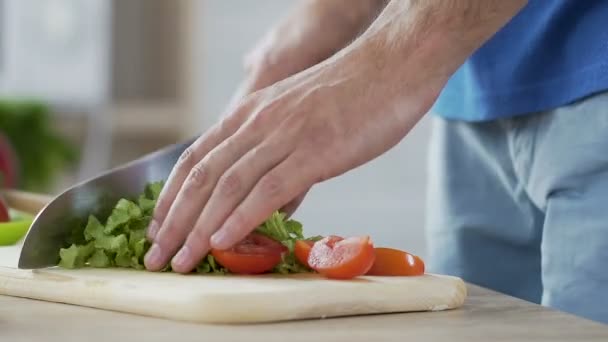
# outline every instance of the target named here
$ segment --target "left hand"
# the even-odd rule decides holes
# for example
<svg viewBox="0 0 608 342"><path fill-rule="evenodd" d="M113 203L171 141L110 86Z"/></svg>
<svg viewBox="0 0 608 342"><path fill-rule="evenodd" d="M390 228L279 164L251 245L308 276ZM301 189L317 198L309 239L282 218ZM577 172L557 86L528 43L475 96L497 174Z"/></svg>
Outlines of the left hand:
<svg viewBox="0 0 608 342"><path fill-rule="evenodd" d="M315 184L341 174L381 154L400 141L428 108L434 99L435 93L423 94L429 86L419 85L405 96L400 94L403 87L392 84L390 77L378 82L385 74L372 59L344 57L344 61L322 64L247 96L238 107L202 136L185 151L173 171L158 201L153 224L160 228L154 240L154 245L146 257L146 267L151 270L160 270L179 249L179 253L172 259L172 268L178 272L190 272L212 248L226 249L241 240L261 223L274 211L282 207ZM396 109L395 98L415 100Z"/></svg>
<svg viewBox="0 0 608 342"><path fill-rule="evenodd" d="M171 260L173 271L188 273L204 258L211 248L226 249L240 241L274 212L296 198L315 184L339 175L373 159L397 144L429 109L453 71L514 9L515 5L506 6L504 17L497 16L493 8L486 13L491 20L482 21L483 31L454 12L451 7L445 8L440 18L446 27L436 25L428 18L437 18L437 10L445 4L438 0L430 3L391 1L375 26L346 48L321 63L246 96L217 124L204 134L186 150L173 170L159 198L149 230L154 238L152 247L144 258L148 270L160 270ZM473 43L466 45L462 37L469 39ZM497 1L495 7L505 3ZM437 27L444 29L433 33Z"/></svg>

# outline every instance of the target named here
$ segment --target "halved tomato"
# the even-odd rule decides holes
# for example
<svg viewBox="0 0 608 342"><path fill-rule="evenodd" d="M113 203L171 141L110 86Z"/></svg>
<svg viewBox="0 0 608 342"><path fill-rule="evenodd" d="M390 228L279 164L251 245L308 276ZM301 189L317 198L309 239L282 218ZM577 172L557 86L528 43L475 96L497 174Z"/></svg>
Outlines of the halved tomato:
<svg viewBox="0 0 608 342"><path fill-rule="evenodd" d="M230 249L224 250L212 249L210 253L217 261L221 265L228 269L230 272L238 274L259 274L269 271L281 261L282 257L288 250L285 246L278 242L261 234L255 232L250 234L242 241Z"/></svg>
<svg viewBox="0 0 608 342"><path fill-rule="evenodd" d="M311 249L315 242L310 240L297 240L294 247L294 253L298 261L302 264L309 268L311 268L308 262L308 260L310 253Z"/></svg>
<svg viewBox="0 0 608 342"><path fill-rule="evenodd" d="M336 236L328 236L316 242L311 249L308 261L310 267L328 278L341 279L348 279L363 275L371 268L375 259L374 247L372 242L368 236L354 237L344 238Z"/></svg>
<svg viewBox="0 0 608 342"><path fill-rule="evenodd" d="M365 274L369 275L386 276L413 276L425 274L425 267L424 262L419 257L398 249L379 247L375 249L375 260L370 270Z"/></svg>

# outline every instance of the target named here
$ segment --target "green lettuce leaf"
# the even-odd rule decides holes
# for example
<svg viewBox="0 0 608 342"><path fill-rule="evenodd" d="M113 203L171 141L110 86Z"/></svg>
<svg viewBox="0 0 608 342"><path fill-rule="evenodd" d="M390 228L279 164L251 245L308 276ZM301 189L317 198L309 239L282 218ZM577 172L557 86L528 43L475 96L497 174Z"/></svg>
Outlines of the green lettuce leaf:
<svg viewBox="0 0 608 342"><path fill-rule="evenodd" d="M84 230L84 236L86 240L87 241L91 241L104 236L104 227L95 216L91 215L90 215L86 226Z"/></svg>
<svg viewBox="0 0 608 342"><path fill-rule="evenodd" d="M125 225L133 220L137 220L142 218L143 212L141 208L137 204L126 199L120 199L118 203L113 210L109 217L108 217L106 225L104 229L104 233L109 234L116 230L116 229L124 227Z"/></svg>
<svg viewBox="0 0 608 342"><path fill-rule="evenodd" d="M196 271L199 273L203 273L218 274L220 275L229 273L228 272L228 270L223 267L216 262L214 257L212 255L208 254L201 263L197 266Z"/></svg>
<svg viewBox="0 0 608 342"><path fill-rule="evenodd" d="M294 241L298 239L304 239L302 231L302 224L294 220L286 220L286 214L278 211L275 211L263 224L256 229L256 231L279 242L288 241Z"/></svg>
<svg viewBox="0 0 608 342"><path fill-rule="evenodd" d="M282 260L273 270L272 272L284 274L295 273L312 272L309 268L299 262L294 253L295 244L297 240L304 240L303 231L303 227L301 223L291 219L287 220L285 213L275 211L265 222L256 229L257 232L282 243L288 249L288 253L283 256ZM316 236L314 239L320 238Z"/></svg>
<svg viewBox="0 0 608 342"><path fill-rule="evenodd" d="M138 202L139 206L144 214L149 215L150 215L156 203L156 200L148 198L143 195L141 195L138 200Z"/></svg>
<svg viewBox="0 0 608 342"><path fill-rule="evenodd" d="M66 268L78 268L84 266L85 263L93 253L95 249L92 243L88 243L88 244L80 246L73 244L68 248L64 248L60 249L59 253L60 257L60 261L59 266Z"/></svg>
<svg viewBox="0 0 608 342"><path fill-rule="evenodd" d="M99 268L103 268L112 266L112 262L104 250L100 249L96 249L95 251L88 260L89 265L92 267Z"/></svg>
<svg viewBox="0 0 608 342"><path fill-rule="evenodd" d="M146 197L155 201L159 198L161 192L164 185L164 181L160 181L158 182L154 182L147 185L144 191L144 193Z"/></svg>
<svg viewBox="0 0 608 342"><path fill-rule="evenodd" d="M297 273L301 273L310 272L311 270L307 267L298 262L296 257L294 253L289 253L284 255L280 263L274 267L273 272L283 274Z"/></svg>

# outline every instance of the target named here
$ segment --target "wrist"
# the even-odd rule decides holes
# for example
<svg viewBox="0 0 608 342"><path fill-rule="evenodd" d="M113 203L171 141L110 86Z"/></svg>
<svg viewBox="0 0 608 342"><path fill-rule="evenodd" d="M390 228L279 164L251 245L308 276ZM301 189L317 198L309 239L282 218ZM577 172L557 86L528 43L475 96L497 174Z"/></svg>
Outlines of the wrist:
<svg viewBox="0 0 608 342"><path fill-rule="evenodd" d="M248 73L249 82L253 89L264 87L317 64L328 58L351 42L371 24L387 0L307 0L302 2L273 29L264 38L257 48L245 57L245 67Z"/></svg>

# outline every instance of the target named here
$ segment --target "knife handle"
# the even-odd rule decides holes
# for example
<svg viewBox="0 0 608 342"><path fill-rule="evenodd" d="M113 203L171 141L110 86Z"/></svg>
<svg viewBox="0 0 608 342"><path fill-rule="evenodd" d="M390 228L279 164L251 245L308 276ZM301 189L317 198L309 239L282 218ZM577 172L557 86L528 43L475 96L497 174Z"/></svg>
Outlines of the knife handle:
<svg viewBox="0 0 608 342"><path fill-rule="evenodd" d="M53 198L53 197L49 195L29 192L17 190L3 190L2 194L8 206L8 207L34 215L38 214Z"/></svg>

